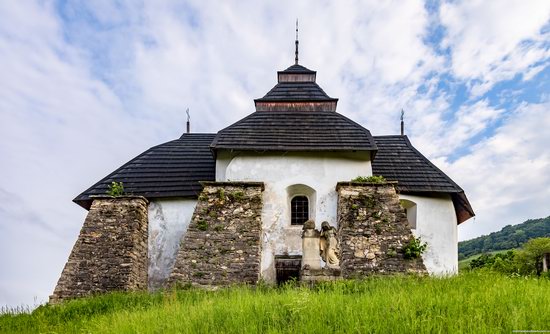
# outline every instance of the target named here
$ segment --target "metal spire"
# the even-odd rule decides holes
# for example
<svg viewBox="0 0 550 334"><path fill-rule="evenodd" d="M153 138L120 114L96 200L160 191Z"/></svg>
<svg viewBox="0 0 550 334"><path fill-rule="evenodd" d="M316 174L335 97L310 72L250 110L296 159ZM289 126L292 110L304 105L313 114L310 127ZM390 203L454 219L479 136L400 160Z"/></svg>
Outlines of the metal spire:
<svg viewBox="0 0 550 334"><path fill-rule="evenodd" d="M186 133L190 133L190 119L189 108L187 108L186 111L187 116Z"/></svg>
<svg viewBox="0 0 550 334"><path fill-rule="evenodd" d="M401 134L403 137L404 133L404 111L402 108L401 113Z"/></svg>
<svg viewBox="0 0 550 334"><path fill-rule="evenodd" d="M299 57L298 58L299 53L298 48L299 44L298 37L298 19L296 19L296 32L295 49L295 64L298 65L298 61Z"/></svg>

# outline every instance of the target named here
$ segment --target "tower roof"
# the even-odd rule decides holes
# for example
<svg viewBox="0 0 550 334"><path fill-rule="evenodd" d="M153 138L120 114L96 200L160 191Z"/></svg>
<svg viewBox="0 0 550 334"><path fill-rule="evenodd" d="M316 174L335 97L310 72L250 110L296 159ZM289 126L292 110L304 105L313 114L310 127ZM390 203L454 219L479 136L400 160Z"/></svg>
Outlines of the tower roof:
<svg viewBox="0 0 550 334"><path fill-rule="evenodd" d="M314 111L304 112L288 111L266 112L258 111L218 132L211 145L213 151L224 150L257 151L370 151L373 157L377 149L376 144L369 130L336 112Z"/></svg>
<svg viewBox="0 0 550 334"><path fill-rule="evenodd" d="M312 74L316 74L316 71L311 70L303 66L298 64L293 64L295 65L292 65L283 71L278 71L278 74L291 73L297 73Z"/></svg>
<svg viewBox="0 0 550 334"><path fill-rule="evenodd" d="M338 99L328 96L325 92L316 82L316 72L298 64L294 64L283 71L278 71L277 74L278 83L265 95L261 98L254 100L257 111L335 111Z"/></svg>

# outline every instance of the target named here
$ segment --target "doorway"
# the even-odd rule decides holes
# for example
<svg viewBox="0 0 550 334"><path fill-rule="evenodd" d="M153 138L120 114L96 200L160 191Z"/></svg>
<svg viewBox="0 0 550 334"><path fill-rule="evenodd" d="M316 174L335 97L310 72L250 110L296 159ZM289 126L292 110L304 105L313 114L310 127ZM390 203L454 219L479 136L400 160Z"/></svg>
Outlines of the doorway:
<svg viewBox="0 0 550 334"><path fill-rule="evenodd" d="M278 285L290 281L294 280L298 281L300 278L300 273L302 257L301 255L276 255L275 258L276 280Z"/></svg>

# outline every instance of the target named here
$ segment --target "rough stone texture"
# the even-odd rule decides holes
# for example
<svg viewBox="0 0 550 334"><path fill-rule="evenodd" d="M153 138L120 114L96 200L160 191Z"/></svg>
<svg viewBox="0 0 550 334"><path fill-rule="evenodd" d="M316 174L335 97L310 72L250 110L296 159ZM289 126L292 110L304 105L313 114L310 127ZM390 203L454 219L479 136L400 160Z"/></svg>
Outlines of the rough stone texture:
<svg viewBox="0 0 550 334"><path fill-rule="evenodd" d="M55 303L65 299L75 298L103 292L119 290L147 290L148 248L147 244L148 232L147 201L144 197L133 196L113 197L101 196L94 199L79 236L73 248L52 296L50 296L50 302Z"/></svg>
<svg viewBox="0 0 550 334"><path fill-rule="evenodd" d="M342 274L340 269L331 268L309 269L308 267L304 267L301 271L300 275L300 279L302 282L315 283L315 282L332 281L342 279Z"/></svg>
<svg viewBox="0 0 550 334"><path fill-rule="evenodd" d="M228 285L236 283L256 284L260 276L260 250L262 199L263 183L253 182L203 182L204 188L200 196L189 228L182 240L168 284L189 284L200 286L209 286Z"/></svg>
<svg viewBox="0 0 550 334"><path fill-rule="evenodd" d="M338 183L337 187L338 197L338 227L340 239L341 255L341 266L343 278L351 278L374 274L413 273L426 274L426 269L421 258L415 259L404 259L403 248L413 236L407 220L405 209L401 207L395 188L396 181L386 183Z"/></svg>

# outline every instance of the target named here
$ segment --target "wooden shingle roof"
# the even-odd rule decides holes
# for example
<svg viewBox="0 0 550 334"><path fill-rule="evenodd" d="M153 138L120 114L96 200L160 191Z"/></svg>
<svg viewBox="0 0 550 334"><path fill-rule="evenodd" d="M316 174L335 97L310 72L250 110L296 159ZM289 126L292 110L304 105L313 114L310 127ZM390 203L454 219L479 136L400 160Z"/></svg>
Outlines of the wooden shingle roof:
<svg viewBox="0 0 550 334"><path fill-rule="evenodd" d="M147 198L196 197L203 188L198 181L215 181L215 161L209 148L210 144L214 138L214 134L183 134L181 138L151 148L139 155L110 174L76 197L73 201L86 209L90 207L93 195L105 195L111 182L123 182L124 189L127 194L141 195Z"/></svg>
<svg viewBox="0 0 550 334"><path fill-rule="evenodd" d="M339 99L330 98L316 82L279 82L263 97L255 100L255 102L262 101L266 102L289 101L336 101Z"/></svg>
<svg viewBox="0 0 550 334"><path fill-rule="evenodd" d="M398 181L397 188L401 193L421 194L424 193L449 193L454 203L458 221L460 223L474 216L473 210L464 193L463 189L412 146L407 136L393 135L395 136L378 136L374 137L376 143L378 147L378 151L375 158L372 163L373 175L381 175L390 181Z"/></svg>
<svg viewBox="0 0 550 334"><path fill-rule="evenodd" d="M258 111L218 132L210 147L215 151L220 150L271 151L368 151L375 152L377 148L370 131L342 115L336 112L316 111L299 112L295 111L284 111L270 112Z"/></svg>
<svg viewBox="0 0 550 334"><path fill-rule="evenodd" d="M150 198L168 198L185 197L196 198L202 189L200 181L215 181L215 160L210 149L219 138L213 134L184 134L181 138L151 148L130 161L76 197L73 201L89 210L94 195L105 195L111 181L123 182L127 194L141 195ZM379 136L373 137L365 133L362 127L350 131L347 124L343 127L359 137L364 136L377 146L378 151L372 163L373 174L382 176L391 181L398 181L397 189L402 193L425 195L436 193L447 193L451 195L459 223L473 217L474 213L463 191L459 186L414 148L406 136ZM271 147L277 150L287 147L284 141L290 138L292 143L297 136L303 136L302 148L311 145L318 148L315 133L326 134L336 142L345 136L341 133L333 132L329 129L308 129L306 134L299 130L304 127L290 126L297 121L290 119L288 123L288 129L278 137L269 137L259 145L258 141L248 146L243 142L245 149L267 150ZM221 131L225 131L230 128L229 135L238 136L239 131L246 139L247 124L242 124L237 127L232 126ZM347 122L345 117L339 118L337 113L323 113L323 115L336 115L341 122ZM277 113L257 112L258 116L277 115ZM268 130L273 119L269 118L264 121ZM310 115L311 112L297 113L292 111L292 115ZM343 141L343 145L352 145L348 142ZM254 131L247 135L254 137ZM287 118L283 117L276 122ZM223 142L218 144L223 147Z"/></svg>
<svg viewBox="0 0 550 334"><path fill-rule="evenodd" d="M293 64L283 71L279 71L278 73L293 73L310 74L314 74L317 72L312 70L311 70L301 65L297 64Z"/></svg>

